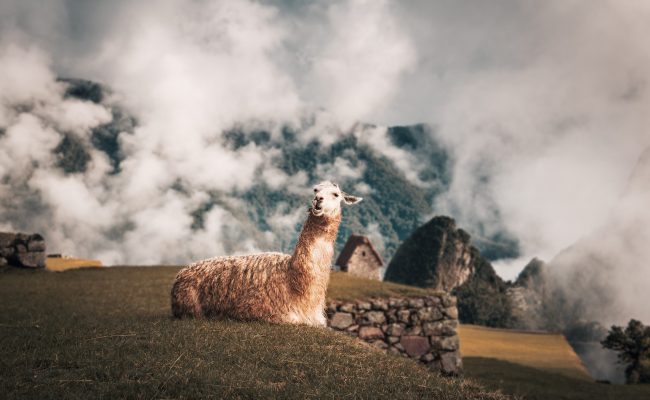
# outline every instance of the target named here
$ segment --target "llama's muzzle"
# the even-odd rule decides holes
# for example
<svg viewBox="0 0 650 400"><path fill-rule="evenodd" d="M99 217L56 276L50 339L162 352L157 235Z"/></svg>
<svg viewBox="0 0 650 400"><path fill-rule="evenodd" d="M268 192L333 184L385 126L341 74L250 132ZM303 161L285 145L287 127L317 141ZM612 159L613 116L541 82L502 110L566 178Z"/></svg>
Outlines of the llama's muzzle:
<svg viewBox="0 0 650 400"><path fill-rule="evenodd" d="M322 198L314 198L312 202L312 213L316 216L321 216L324 212L322 206Z"/></svg>

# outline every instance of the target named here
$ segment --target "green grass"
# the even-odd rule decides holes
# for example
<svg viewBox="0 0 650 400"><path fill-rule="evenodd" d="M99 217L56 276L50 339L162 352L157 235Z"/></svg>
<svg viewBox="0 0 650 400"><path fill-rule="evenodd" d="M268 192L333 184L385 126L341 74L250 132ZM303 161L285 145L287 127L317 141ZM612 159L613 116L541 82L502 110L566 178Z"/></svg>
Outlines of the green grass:
<svg viewBox="0 0 650 400"><path fill-rule="evenodd" d="M499 360L487 358L469 357L464 357L463 361L466 376L490 388L499 389L505 393L512 394L528 400L546 400L550 399L565 400L650 400L650 385L614 385L598 383L579 378L573 378L561 373L556 373Z"/></svg>
<svg viewBox="0 0 650 400"><path fill-rule="evenodd" d="M441 378L411 360L387 355L344 335L316 328L227 321L175 320L170 317L170 287L177 268L151 267L147 268L101 268L61 272L7 270L0 274L0 393L3 398L65 399L136 398L419 398L454 399L500 399L504 397L465 380Z"/></svg>

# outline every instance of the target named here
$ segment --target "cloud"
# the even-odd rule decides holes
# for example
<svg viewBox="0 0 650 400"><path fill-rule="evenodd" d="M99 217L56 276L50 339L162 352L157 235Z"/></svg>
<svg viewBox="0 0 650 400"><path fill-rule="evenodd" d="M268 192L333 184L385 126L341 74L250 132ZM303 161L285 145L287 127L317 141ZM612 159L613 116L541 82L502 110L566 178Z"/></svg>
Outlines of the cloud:
<svg viewBox="0 0 650 400"><path fill-rule="evenodd" d="M334 2L325 10L327 25L325 32L316 31L317 37L310 37L306 46L310 66L305 83L305 92L320 106L331 112L344 127L366 119L388 105L393 95L398 92L402 76L413 68L418 54L408 35L403 32L393 14L393 5L385 1L359 0L344 2Z"/></svg>
<svg viewBox="0 0 650 400"><path fill-rule="evenodd" d="M437 206L439 211L453 211L464 224L503 227L520 239L525 255L549 258L565 247L597 228L614 206L641 150L650 143L646 128L647 116L641 110L648 107L649 100L645 90L650 59L637 38L648 33L642 17L650 13L648 6L630 2L604 2L597 6L584 2L574 2L564 8L559 2L547 2L543 5L521 5L505 10L507 2L498 2L494 9L468 14L460 7L439 7L444 15L467 17L467 24L480 14L483 22L472 28L460 22L455 26L447 24L429 31L433 38L438 31L453 37L458 34L458 46L445 53L447 62L460 66L446 79L444 98L435 112L440 134L453 150L455 163L451 191ZM441 68L440 62L434 62L435 68Z"/></svg>

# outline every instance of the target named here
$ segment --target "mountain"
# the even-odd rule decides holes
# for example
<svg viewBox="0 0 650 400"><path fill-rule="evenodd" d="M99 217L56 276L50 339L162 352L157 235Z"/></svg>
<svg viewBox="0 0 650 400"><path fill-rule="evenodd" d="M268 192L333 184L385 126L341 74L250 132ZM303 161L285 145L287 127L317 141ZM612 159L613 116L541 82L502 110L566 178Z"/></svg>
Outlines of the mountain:
<svg viewBox="0 0 650 400"><path fill-rule="evenodd" d="M423 124L382 128L367 124L358 124L345 132L338 132L336 141L326 143L317 139L304 140L304 132L315 127L308 119L301 127L282 126L278 131L236 127L220 134L221 146L235 152L251 146L271 157L270 163L258 171L257 177L264 177L267 169L276 169L289 176L304 176L306 182L313 183L327 179L336 179L342 187L364 197L363 207L345 208L336 251L341 250L348 236L353 233L368 235L385 260L390 259L399 245L431 214L436 197L448 191L453 167L452 157L442 144L435 139L435 128ZM243 239L252 240L257 249L291 251L303 218L285 218L291 210L300 210L306 207L304 193L295 193L261 178L244 187L227 193L214 191L191 213L193 230L200 231L205 228L205 217L217 205L235 216L239 227L223 232L224 251L236 251ZM138 122L122 105L111 100L111 90L99 83L76 79L61 79L67 86L66 96L103 105L111 109L112 120L91 130L90 141L66 132L55 151L59 167L66 175L87 171L91 151L102 151L111 162L112 174L119 175L126 155L121 146L123 139L137 130ZM494 259L517 256L517 241L505 231L486 237L479 247ZM187 182L179 181L170 189L184 193L193 191ZM128 226L115 230L114 236L128 233Z"/></svg>
<svg viewBox="0 0 650 400"><path fill-rule="evenodd" d="M470 235L462 229L457 228L454 219L439 215L414 231L398 248L386 271L385 280L417 286L449 291L453 292L458 298L459 319L464 323L501 327L510 327L512 318L510 301L507 294L508 284L499 277L488 260L483 257L478 249L472 245Z"/></svg>
<svg viewBox="0 0 650 400"><path fill-rule="evenodd" d="M540 260L534 257L523 269L514 283L506 290L512 307L513 320L512 324L516 329L537 330L544 330L548 328L548 323L544 307L548 302L546 264Z"/></svg>
<svg viewBox="0 0 650 400"><path fill-rule="evenodd" d="M385 275L385 280L440 290L450 291L466 282L475 272L473 249L470 245L470 235L464 231L456 228L455 221L451 218L443 216L437 216L415 230L400 246L388 266Z"/></svg>

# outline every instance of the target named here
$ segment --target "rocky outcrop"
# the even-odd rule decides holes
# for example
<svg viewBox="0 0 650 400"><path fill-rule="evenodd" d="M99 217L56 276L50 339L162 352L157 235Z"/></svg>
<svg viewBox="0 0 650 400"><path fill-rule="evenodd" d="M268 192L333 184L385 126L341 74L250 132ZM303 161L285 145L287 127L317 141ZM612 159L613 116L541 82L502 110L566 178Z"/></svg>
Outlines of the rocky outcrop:
<svg viewBox="0 0 650 400"><path fill-rule="evenodd" d="M460 320L465 323L502 327L508 327L512 319L509 299L506 293L508 286L496 273L491 265L470 242L470 235L461 229L457 228L454 220L448 217L438 216L416 230L400 247L391 261L385 275L385 280L417 286L449 291L457 295Z"/></svg>
<svg viewBox="0 0 650 400"><path fill-rule="evenodd" d="M540 330L549 329L549 324L545 317L546 289L547 281L545 271L546 267L543 261L533 258L520 273L513 286L507 289L507 293L512 307L512 313L513 319L512 326L517 329Z"/></svg>
<svg viewBox="0 0 650 400"><path fill-rule="evenodd" d="M451 218L439 215L414 231L408 239L403 242L396 252L387 269L385 276L385 280L440 290L450 291L464 283L474 273L472 249L470 245L470 235L456 227L455 221Z"/></svg>
<svg viewBox="0 0 650 400"><path fill-rule="evenodd" d="M456 331L458 324L458 315L456 297L443 293L425 297L374 299L350 302L330 302L327 307L328 325L333 329L359 338L388 353L416 359L433 369L447 375L459 375L462 368L459 338Z"/></svg>
<svg viewBox="0 0 650 400"><path fill-rule="evenodd" d="M46 248L44 238L39 234L30 234L18 233L0 232L0 266L8 265L26 268L45 268L45 252Z"/></svg>

